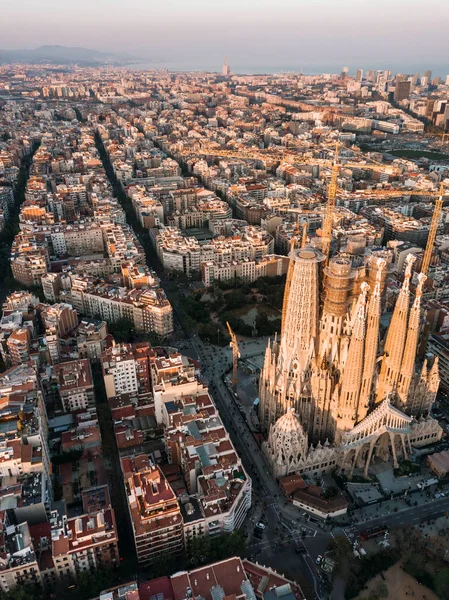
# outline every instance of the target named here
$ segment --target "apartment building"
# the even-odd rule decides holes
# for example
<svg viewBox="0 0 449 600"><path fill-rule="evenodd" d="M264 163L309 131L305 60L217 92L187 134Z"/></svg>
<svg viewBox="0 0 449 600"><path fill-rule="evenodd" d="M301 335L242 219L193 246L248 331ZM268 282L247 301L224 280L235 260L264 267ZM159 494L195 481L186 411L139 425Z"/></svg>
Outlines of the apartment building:
<svg viewBox="0 0 449 600"><path fill-rule="evenodd" d="M127 225L119 224L115 224L103 228L103 235L106 251L106 255L109 259L113 267L119 272L122 264L132 260L135 264L145 264L146 260L144 251L140 243L136 237L132 229Z"/></svg>
<svg viewBox="0 0 449 600"><path fill-rule="evenodd" d="M55 302L58 300L61 287L60 282L61 278L59 273L45 273L41 278L41 283L43 290L44 295L46 299L51 302Z"/></svg>
<svg viewBox="0 0 449 600"><path fill-rule="evenodd" d="M137 557L139 564L147 565L156 561L160 556L175 555L181 553L184 547L183 522L181 512L175 494L158 466L151 465L147 455L139 455L134 458L123 458L121 462L133 531Z"/></svg>
<svg viewBox="0 0 449 600"><path fill-rule="evenodd" d="M70 412L94 406L95 401L94 394L94 388L90 363L87 359L66 362L53 366L53 375L58 387L59 393L63 408L65 412Z"/></svg>
<svg viewBox="0 0 449 600"><path fill-rule="evenodd" d="M34 517L17 515L4 511L0 525L0 545L1 549L0 566L0 589L6 593L18 584L27 584L42 585L47 593L51 593L54 585L61 579L69 582L74 580L81 572L117 566L119 560L116 525L114 512L110 505L109 493L106 486L87 490L83 496L83 507L85 512L75 518L68 518L65 501L54 502L38 516L35 510ZM28 490L23 492L22 499L26 497Z"/></svg>
<svg viewBox="0 0 449 600"><path fill-rule="evenodd" d="M45 306L41 312L41 318L46 329L55 329L60 337L64 336L75 329L78 324L78 315L71 305L66 303L61 303L57 304L54 304L50 306Z"/></svg>
<svg viewBox="0 0 449 600"><path fill-rule="evenodd" d="M240 459L221 420L217 410L207 390L199 390L197 394L188 396L180 396L163 404L164 420L167 424L164 433L166 448L170 463L180 466L187 485L188 494L193 497L198 504L197 514L192 524L186 517L185 530L186 539L195 534L213 535L233 531L241 526L251 505L251 481L244 470Z"/></svg>
<svg viewBox="0 0 449 600"><path fill-rule="evenodd" d="M188 277L200 271L201 253L199 243L195 238L183 236L177 228L167 227L163 229L152 229L150 233L159 258L167 271L175 271L184 272Z"/></svg>
<svg viewBox="0 0 449 600"><path fill-rule="evenodd" d="M28 287L39 286L42 278L47 272L48 268L48 253L46 249L41 247L31 247L22 254L17 254L12 248L11 253L11 268L14 279L23 285Z"/></svg>
<svg viewBox="0 0 449 600"><path fill-rule="evenodd" d="M144 286L131 289L110 284L99 283L92 278L76 276L72 276L70 292L65 296L78 312L87 316L102 319L110 323L123 319L130 321L139 333L154 332L162 338L165 338L173 332L173 312L172 307L163 290L157 284L148 289Z"/></svg>
<svg viewBox="0 0 449 600"><path fill-rule="evenodd" d="M232 281L238 279L247 282L252 282L261 277L272 277L286 274L288 269L288 257L277 255L267 255L255 260L249 260L225 262L201 262L201 277L204 284L207 287L211 286L214 281Z"/></svg>
<svg viewBox="0 0 449 600"><path fill-rule="evenodd" d="M170 589L164 593L164 597L176 600L184 600L189 597L196 598L200 597L206 600L213 600L218 595L224 598L232 597L236 600L274 600L280 598L287 600L304 600L304 595L299 585L273 570L239 557L233 557L210 564L188 571L183 571L173 574L165 583L165 590ZM150 600L151 594L157 590L157 584L161 585L160 580L154 580L140 585L139 589L141 600Z"/></svg>
<svg viewBox="0 0 449 600"><path fill-rule="evenodd" d="M248 261L253 261L274 252L274 240L272 236L260 227L246 225L240 228L236 226L231 229L230 235L216 237L204 244L200 244L196 238L184 236L175 228L168 227L160 230L152 230L153 240L160 259L166 270L183 272L189 277L201 270L202 263L207 262L222 264L236 262L241 263L240 271L251 281L251 267L245 266ZM228 275L223 270L223 279Z"/></svg>
<svg viewBox="0 0 449 600"><path fill-rule="evenodd" d="M18 584L42 584L42 579L35 550L34 549L29 526L26 522L18 524L9 524L5 511L0 524L1 529L0 542L0 587L3 592L8 593Z"/></svg>
<svg viewBox="0 0 449 600"><path fill-rule="evenodd" d="M148 288L159 287L160 281L155 272L146 265L136 265L132 262L121 264L121 269L124 285L128 288L133 289Z"/></svg>
<svg viewBox="0 0 449 600"><path fill-rule="evenodd" d="M29 329L26 327L21 327L13 331L8 338L6 343L10 361L14 366L28 361L30 357L31 345L31 337Z"/></svg>
<svg viewBox="0 0 449 600"><path fill-rule="evenodd" d="M28 522L32 524L46 515L46 511L53 497L50 458L48 443L48 428L45 404L34 367L22 364L6 371L0 378L1 413L0 420L0 475L2 479L2 496L8 499L9 514L14 516L14 523Z"/></svg>
<svg viewBox="0 0 449 600"><path fill-rule="evenodd" d="M103 232L101 226L96 223L78 223L65 226L63 233L65 241L66 253L70 256L79 256L99 253L103 253L104 249L103 238Z"/></svg>
<svg viewBox="0 0 449 600"><path fill-rule="evenodd" d="M157 355L148 343L140 343L138 344L118 344L106 349L101 356L101 361L107 397L109 398L125 394L144 394L151 391L151 363Z"/></svg>
<svg viewBox="0 0 449 600"><path fill-rule="evenodd" d="M75 331L78 353L80 358L86 358L94 362L100 362L101 354L105 349L107 341L108 330L106 322L94 319L82 318Z"/></svg>
<svg viewBox="0 0 449 600"><path fill-rule="evenodd" d="M68 575L75 579L82 572L90 572L97 569L106 568L117 566L119 561L118 540L114 510L109 507L87 513L77 517L67 519L63 511L53 510L51 514L51 543L54 571L57 578Z"/></svg>

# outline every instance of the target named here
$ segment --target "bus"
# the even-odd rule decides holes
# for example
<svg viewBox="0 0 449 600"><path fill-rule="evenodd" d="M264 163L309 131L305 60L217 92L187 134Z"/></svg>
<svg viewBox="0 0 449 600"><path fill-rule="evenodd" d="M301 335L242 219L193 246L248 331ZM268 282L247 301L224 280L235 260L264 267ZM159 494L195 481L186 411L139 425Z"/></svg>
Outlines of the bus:
<svg viewBox="0 0 449 600"><path fill-rule="evenodd" d="M362 531L360 534L360 538L365 541L385 534L388 530L386 524L382 524Z"/></svg>

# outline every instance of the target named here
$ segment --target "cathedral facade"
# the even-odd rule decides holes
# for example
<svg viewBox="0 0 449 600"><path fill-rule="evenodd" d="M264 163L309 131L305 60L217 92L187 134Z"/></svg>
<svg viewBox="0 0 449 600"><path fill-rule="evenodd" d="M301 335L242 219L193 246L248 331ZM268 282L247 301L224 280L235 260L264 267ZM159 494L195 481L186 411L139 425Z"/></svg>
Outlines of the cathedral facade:
<svg viewBox="0 0 449 600"><path fill-rule="evenodd" d="M260 419L262 428L269 436L262 449L276 477L295 472L316 474L337 466L351 474L356 466L363 468L366 476L373 455L385 460L392 456L395 467L400 457L407 457L414 447L427 445L440 439L443 431L429 414L439 386L438 363L435 358L429 370L426 361L417 373L416 356L421 323L421 301L425 275L419 274L414 300L410 307L410 284L414 255L407 256L404 279L385 339L380 341L381 304L387 271L385 260L372 256L365 268L353 269L347 258L335 257L323 269L324 257L316 248L302 248L291 252L284 301L281 336L268 345L260 378Z"/></svg>

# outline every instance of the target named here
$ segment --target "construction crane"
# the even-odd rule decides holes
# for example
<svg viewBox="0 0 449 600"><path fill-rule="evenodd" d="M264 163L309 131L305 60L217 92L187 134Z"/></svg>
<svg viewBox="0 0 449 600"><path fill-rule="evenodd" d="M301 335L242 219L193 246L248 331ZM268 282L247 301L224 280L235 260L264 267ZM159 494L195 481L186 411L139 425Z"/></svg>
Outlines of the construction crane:
<svg viewBox="0 0 449 600"><path fill-rule="evenodd" d="M236 336L228 322L226 322L227 327L231 338L230 346L232 349L233 363L232 382L232 386L235 390L238 382L237 368L238 370L238 360L240 357L240 353Z"/></svg>
<svg viewBox="0 0 449 600"><path fill-rule="evenodd" d="M435 137L440 137L443 144L449 135L449 132L442 132L440 133L427 133L423 134L426 136Z"/></svg>
<svg viewBox="0 0 449 600"><path fill-rule="evenodd" d="M342 201L351 203L364 202L372 203L378 201L384 201L390 199L394 200L398 198L416 196L422 196L431 198L435 196L435 191L422 191L394 189L381 190L377 189L375 190L358 190L350 195L341 196L337 191L337 201ZM297 222L301 214L318 214L324 211L325 207L322 205L312 209L292 208L280 208L278 212L297 213Z"/></svg>
<svg viewBox="0 0 449 600"><path fill-rule="evenodd" d="M438 227L442 209L444 196L444 186L441 182L440 188L435 205L429 230L428 238L421 268L421 272L426 275L427 275L428 270L435 242L437 230Z"/></svg>
<svg viewBox="0 0 449 600"><path fill-rule="evenodd" d="M337 190L337 186L339 167L338 161L340 146L341 145L337 142L331 176L328 188L326 208L323 224L322 233L322 251L325 257L325 265L327 265L329 258L330 247L332 235L333 219L335 210Z"/></svg>
<svg viewBox="0 0 449 600"><path fill-rule="evenodd" d="M301 248L305 248L307 241L307 236L308 224L309 223L305 222L303 224L303 230L301 244Z"/></svg>

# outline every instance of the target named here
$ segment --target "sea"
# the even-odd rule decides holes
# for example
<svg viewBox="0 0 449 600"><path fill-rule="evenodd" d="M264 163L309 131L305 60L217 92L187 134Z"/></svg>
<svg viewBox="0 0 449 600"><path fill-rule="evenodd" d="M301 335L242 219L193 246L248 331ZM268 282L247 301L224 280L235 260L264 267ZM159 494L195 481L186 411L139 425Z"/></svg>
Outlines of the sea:
<svg viewBox="0 0 449 600"><path fill-rule="evenodd" d="M233 74L262 74L301 73L305 75L312 75L324 73L340 73L345 65L337 66L334 64L327 64L308 66L306 64L265 66L240 63L234 64L230 61L229 65ZM202 64L185 60L175 61L143 62L128 65L124 68L135 70L154 70L165 69L171 72L214 72L221 73L222 66L215 63L210 63L206 62ZM447 65L440 65L433 68L426 65L396 65L388 66L384 65L374 66L353 66L349 65L349 74L353 76L358 68L363 68L365 72L370 69L390 69L395 73L403 73L412 74L419 73L423 74L425 70L432 69L432 77L440 76L444 80L449 73L449 64Z"/></svg>

